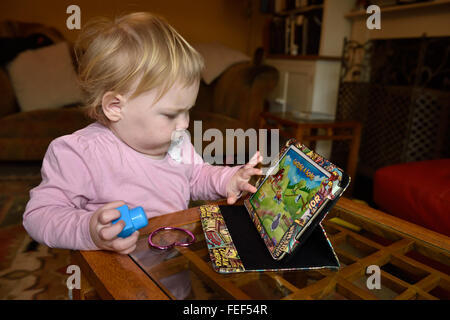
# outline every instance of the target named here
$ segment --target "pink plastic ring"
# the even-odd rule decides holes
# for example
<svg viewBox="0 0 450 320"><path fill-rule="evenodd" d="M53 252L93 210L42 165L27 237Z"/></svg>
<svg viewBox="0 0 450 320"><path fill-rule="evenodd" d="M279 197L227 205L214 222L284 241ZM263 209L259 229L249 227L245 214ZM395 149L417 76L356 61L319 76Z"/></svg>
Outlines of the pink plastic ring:
<svg viewBox="0 0 450 320"><path fill-rule="evenodd" d="M195 242L195 237L193 233L188 230L182 228L172 227L160 227L152 232L149 236L148 238L148 242L151 247L161 250L165 250L173 248L175 246L179 246L186 247L190 245ZM154 235L161 231L165 231L168 230L176 230L181 231L187 234L191 237L191 240L187 242L175 242L169 245L165 246L161 246L157 245L152 242L152 239Z"/></svg>

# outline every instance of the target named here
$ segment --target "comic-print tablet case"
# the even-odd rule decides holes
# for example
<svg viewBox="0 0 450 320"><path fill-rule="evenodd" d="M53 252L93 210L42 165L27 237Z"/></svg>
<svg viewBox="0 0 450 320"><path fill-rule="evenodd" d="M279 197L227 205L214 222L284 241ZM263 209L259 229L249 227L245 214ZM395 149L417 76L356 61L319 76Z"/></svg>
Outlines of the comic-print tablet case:
<svg viewBox="0 0 450 320"><path fill-rule="evenodd" d="M244 202L245 206L224 206L208 205L200 207L201 220L213 267L219 273L272 270L285 270L327 268L339 268L339 262L323 228L320 223L348 186L350 178L340 169L308 148L292 139L282 149L277 163L262 177L256 182L257 192L247 197Z"/></svg>

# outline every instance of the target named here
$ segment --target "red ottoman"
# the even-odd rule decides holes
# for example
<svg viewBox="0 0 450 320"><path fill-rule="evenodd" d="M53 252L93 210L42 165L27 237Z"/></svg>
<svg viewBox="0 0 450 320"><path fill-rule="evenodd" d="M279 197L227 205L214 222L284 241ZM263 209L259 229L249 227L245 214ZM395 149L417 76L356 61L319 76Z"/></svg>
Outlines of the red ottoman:
<svg viewBox="0 0 450 320"><path fill-rule="evenodd" d="M376 171L374 178L374 188L373 192L374 202L384 211L395 216L440 233L450 236L450 159L434 160L408 163L390 166L382 168Z"/></svg>

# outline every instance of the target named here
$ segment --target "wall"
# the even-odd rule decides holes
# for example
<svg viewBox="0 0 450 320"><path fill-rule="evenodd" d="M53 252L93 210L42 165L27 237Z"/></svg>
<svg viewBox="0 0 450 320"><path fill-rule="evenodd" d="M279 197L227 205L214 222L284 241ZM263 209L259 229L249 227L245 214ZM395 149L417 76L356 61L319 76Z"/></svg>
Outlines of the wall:
<svg viewBox="0 0 450 320"><path fill-rule="evenodd" d="M320 43L320 55L325 56L334 56L338 57L341 56L343 48L344 38L350 36L351 24L349 20L343 18L345 14L349 12L353 8L355 1L353 0L341 0L337 1L333 0L325 0L325 3L323 15L323 22Z"/></svg>
<svg viewBox="0 0 450 320"><path fill-rule="evenodd" d="M259 1L243 0L135 0L128 1L118 0L38 0L5 0L0 2L0 20L11 19L29 22L38 22L47 24L55 27L59 30L71 41L76 40L79 30L68 30L66 26L66 20L68 16L65 9L72 4L77 4L81 9L81 24L90 18L99 15L112 17L119 14L137 11L149 11L162 15L191 43L217 41L248 54L252 55L253 49L251 42L251 22L249 10L253 3L259 3Z"/></svg>

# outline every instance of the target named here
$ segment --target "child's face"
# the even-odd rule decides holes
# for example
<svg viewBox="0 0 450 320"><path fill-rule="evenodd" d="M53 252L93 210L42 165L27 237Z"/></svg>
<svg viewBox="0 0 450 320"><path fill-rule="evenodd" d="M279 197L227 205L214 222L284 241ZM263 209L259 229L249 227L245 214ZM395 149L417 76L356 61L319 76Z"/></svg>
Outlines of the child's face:
<svg viewBox="0 0 450 320"><path fill-rule="evenodd" d="M122 109L122 116L120 120L112 124L111 128L124 142L137 151L148 155L155 158L163 158L166 154L170 146L172 133L176 130L181 129L187 129L189 124L189 111L195 103L199 88L199 83L183 88L179 83L175 83L165 95L158 101L154 103L158 93L156 89L145 92L137 97L127 101Z"/></svg>

